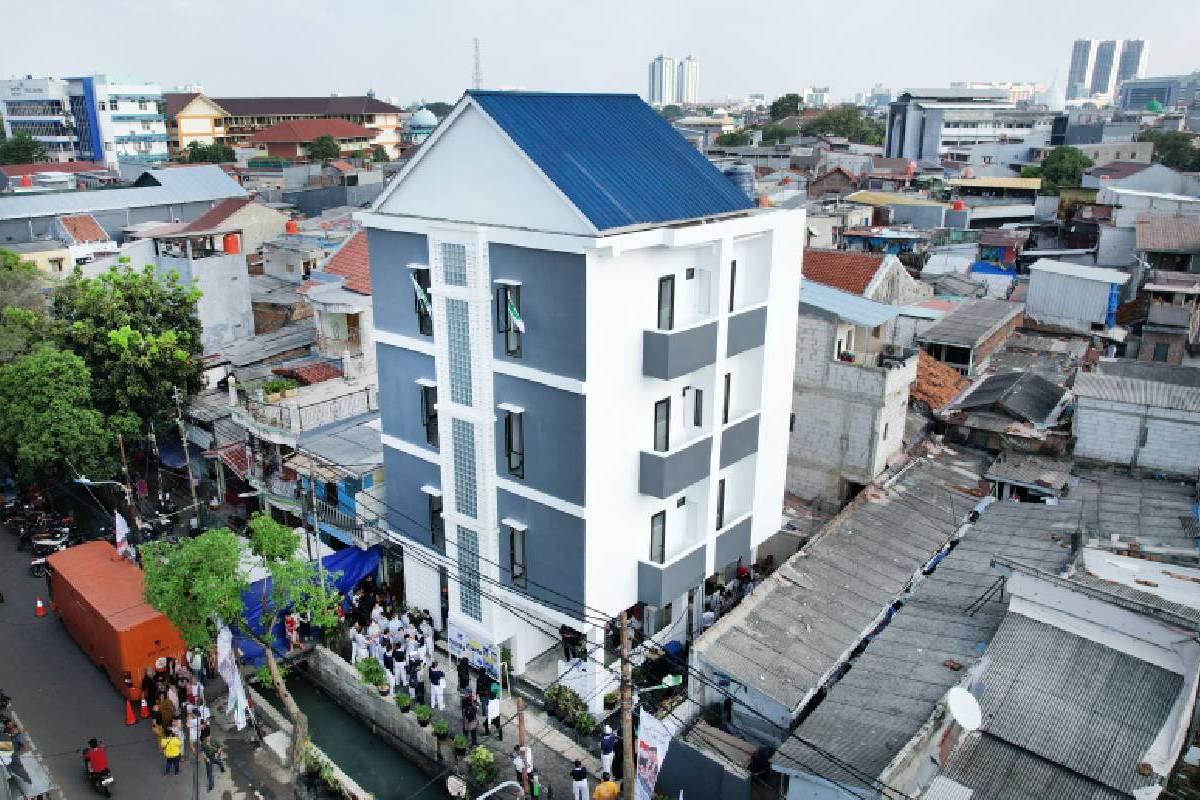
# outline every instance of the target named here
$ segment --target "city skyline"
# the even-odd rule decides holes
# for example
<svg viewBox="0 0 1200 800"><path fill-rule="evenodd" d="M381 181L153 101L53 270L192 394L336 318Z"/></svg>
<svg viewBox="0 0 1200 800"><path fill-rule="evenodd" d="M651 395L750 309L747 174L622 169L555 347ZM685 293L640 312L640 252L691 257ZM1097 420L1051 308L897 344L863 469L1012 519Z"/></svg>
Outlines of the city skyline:
<svg viewBox="0 0 1200 800"><path fill-rule="evenodd" d="M396 48L330 47L325 32L338 18L317 3L297 2L286 15L226 0L198 4L183 0L165 0L166 13L151 20L135 13L131 0L114 0L113 13L98 21L79 0L68 0L63 13L55 16L55 35L78 43L70 49L42 47L45 15L32 6L16 6L7 13L12 28L32 33L9 40L0 77L90 74L125 76L160 84L166 91L179 84L201 83L207 92L220 95L361 94L372 88L379 97L453 101L471 84L473 36L481 36L484 86L557 91L646 92L646 63L658 53L690 54L705 65L700 100L717 100L760 92L769 98L810 85L829 86L834 99L849 98L882 80L894 89L946 85L955 80L1004 80L1067 84L1070 48L1077 38L1144 39L1154 42L1150 74L1184 73L1200 67L1188 46L1188 32L1200 22L1200 7L1160 1L1142 4L1135 19L1101 24L1083 20L1116 20L1118 4L1108 0L1049 8L1029 2L995 8L953 7L959 18L953 32L923 34L924 47L906 49L902 60L892 48L869 48L850 60L840 36L803 33L838 29L841 24L836 8L779 3L763 12L769 26L753 18L726 19L715 2L666 2L646 8L629 0L619 0L590 15L582 25L578 4L524 3L518 12L473 0L446 7L380 8L372 25L397 32ZM180 49L176 44L187 37L221 30L231 16L289 42L289 48L247 47L224 59L224 48ZM856 41L893 35L900 18L891 6L870 1L854 31ZM935 16L952 7L949 3L927 0L905 8L906 20ZM1041 24L1031 29L1020 8L1037 13ZM137 47L111 47L119 40L137 41Z"/></svg>

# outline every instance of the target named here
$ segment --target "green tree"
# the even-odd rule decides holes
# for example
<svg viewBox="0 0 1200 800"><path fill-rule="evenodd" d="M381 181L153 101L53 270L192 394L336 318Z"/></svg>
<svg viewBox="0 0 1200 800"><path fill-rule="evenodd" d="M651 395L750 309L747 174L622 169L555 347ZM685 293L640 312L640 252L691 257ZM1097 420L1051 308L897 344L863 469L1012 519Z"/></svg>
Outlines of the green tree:
<svg viewBox="0 0 1200 800"><path fill-rule="evenodd" d="M9 138L0 140L0 164L25 164L45 161L48 156L43 145L26 132L22 131Z"/></svg>
<svg viewBox="0 0 1200 800"><path fill-rule="evenodd" d="M92 478L106 479L115 474L117 465L113 451L114 437L102 414L92 406L91 376L83 360L71 352L60 350L48 343L41 343L30 353L18 357L0 368L0 443L0 449L12 458L14 470L21 479L34 480L74 472L76 468Z"/></svg>
<svg viewBox="0 0 1200 800"><path fill-rule="evenodd" d="M850 106L841 106L826 111L804 124L801 130L807 135L827 135L844 137L855 143L873 145L883 144L884 128L882 123L862 116L856 107Z"/></svg>
<svg viewBox="0 0 1200 800"><path fill-rule="evenodd" d="M669 104L661 107L657 112L666 119L670 121L683 117L686 114L681 106L673 104Z"/></svg>
<svg viewBox="0 0 1200 800"><path fill-rule="evenodd" d="M432 102L424 105L424 108L430 111L440 120L447 116L453 108L453 104L442 102Z"/></svg>
<svg viewBox="0 0 1200 800"><path fill-rule="evenodd" d="M1040 166L1027 166L1022 168L1021 177L1042 179L1041 193L1047 195L1057 195L1061 189L1079 187L1084 170L1091 166L1093 162L1079 149L1068 146L1059 146L1050 152L1043 160Z"/></svg>
<svg viewBox="0 0 1200 800"><path fill-rule="evenodd" d="M770 105L770 116L772 120L778 120L788 116L798 115L803 105L802 97L796 93L787 93L774 100Z"/></svg>
<svg viewBox="0 0 1200 800"><path fill-rule="evenodd" d="M308 153L310 158L314 161L320 161L339 158L341 153L341 149L336 140L331 135L322 135L314 139L308 146Z"/></svg>
<svg viewBox="0 0 1200 800"><path fill-rule="evenodd" d="M193 140L188 146L185 151L180 154L179 159L185 163L228 163L236 160L236 155L232 147L216 142L209 144L202 144Z"/></svg>
<svg viewBox="0 0 1200 800"><path fill-rule="evenodd" d="M780 143L784 142L787 138L798 135L799 130L786 126L781 125L767 124L762 129L762 144Z"/></svg>
<svg viewBox="0 0 1200 800"><path fill-rule="evenodd" d="M138 270L128 266L115 267L94 278L84 277L77 269L54 294L52 331L61 346L77 352L95 376L103 376L92 389L96 407L108 415L127 414L140 419L154 419L173 407L173 387L191 393L198 389L201 369L201 328L196 312L200 291L182 285L177 274L157 275L151 265Z"/></svg>
<svg viewBox="0 0 1200 800"><path fill-rule="evenodd" d="M28 351L36 341L44 336L48 304L46 294L47 281L33 263L21 260L18 255L0 248L0 363L4 363Z"/></svg>
<svg viewBox="0 0 1200 800"><path fill-rule="evenodd" d="M299 771L308 733L307 719L290 694L273 653L269 631L281 613L291 609L308 614L315 628L324 629L336 625L336 593L331 586L337 575L327 575L323 584L314 563L298 557L300 534L260 513L251 518L247 527L249 541L241 539L228 529L215 529L177 543L160 542L144 545L141 551L145 574L145 601L169 618L189 646L212 648L217 633L212 620L220 619L262 646L274 686L294 726L291 748L292 769ZM243 566L248 559L263 565L271 581L263 583L261 630L250 625L242 596L252 587Z"/></svg>
<svg viewBox="0 0 1200 800"><path fill-rule="evenodd" d="M1181 132L1167 132L1155 129L1149 129L1139 134L1138 141L1154 143L1153 161L1181 171L1200 171L1200 150L1193 146L1191 135Z"/></svg>
<svg viewBox="0 0 1200 800"><path fill-rule="evenodd" d="M371 157L373 162L380 163L390 162L390 157L385 148L381 145L376 144L372 146L372 152Z"/></svg>
<svg viewBox="0 0 1200 800"><path fill-rule="evenodd" d="M749 145L751 140L751 134L747 131L734 131L720 134L714 139L714 144L724 146L742 146Z"/></svg>

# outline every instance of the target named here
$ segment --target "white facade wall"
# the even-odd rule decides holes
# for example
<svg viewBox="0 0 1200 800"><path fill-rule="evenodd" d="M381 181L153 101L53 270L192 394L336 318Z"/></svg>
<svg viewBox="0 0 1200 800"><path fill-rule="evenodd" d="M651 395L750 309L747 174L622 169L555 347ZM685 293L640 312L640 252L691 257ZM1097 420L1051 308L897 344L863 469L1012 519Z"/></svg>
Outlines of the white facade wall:
<svg viewBox="0 0 1200 800"><path fill-rule="evenodd" d="M933 298L934 294L933 287L912 277L897 257L885 255L884 268L878 272L875 278L864 293L867 298L882 303L893 305L909 305Z"/></svg>
<svg viewBox="0 0 1200 800"><path fill-rule="evenodd" d="M1114 225L1118 227L1131 228L1136 224L1137 217L1144 212L1154 212L1191 215L1200 214L1200 198L1180 195L1142 194L1111 187L1099 189L1095 203L1114 206Z"/></svg>
<svg viewBox="0 0 1200 800"><path fill-rule="evenodd" d="M1075 451L1077 457L1192 476L1200 469L1200 413L1174 410L1079 397L1072 428L1077 439Z"/></svg>

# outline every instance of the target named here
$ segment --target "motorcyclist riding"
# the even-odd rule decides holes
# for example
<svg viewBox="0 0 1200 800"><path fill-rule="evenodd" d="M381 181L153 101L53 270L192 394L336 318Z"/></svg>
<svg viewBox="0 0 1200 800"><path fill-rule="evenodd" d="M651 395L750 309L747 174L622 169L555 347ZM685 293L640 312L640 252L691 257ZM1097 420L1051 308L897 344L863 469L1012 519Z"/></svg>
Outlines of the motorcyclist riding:
<svg viewBox="0 0 1200 800"><path fill-rule="evenodd" d="M83 758L86 762L89 773L99 773L108 769L106 749L96 738L91 738L88 743L88 748L83 751Z"/></svg>

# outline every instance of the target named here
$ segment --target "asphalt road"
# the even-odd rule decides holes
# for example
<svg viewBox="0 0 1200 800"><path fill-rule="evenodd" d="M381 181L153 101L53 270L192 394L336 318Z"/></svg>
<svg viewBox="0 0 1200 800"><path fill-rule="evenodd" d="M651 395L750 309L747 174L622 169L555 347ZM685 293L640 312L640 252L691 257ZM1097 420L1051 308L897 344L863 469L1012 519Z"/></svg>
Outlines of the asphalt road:
<svg viewBox="0 0 1200 800"><path fill-rule="evenodd" d="M6 600L0 607L0 687L12 697L13 707L41 755L63 797L70 800L98 797L87 781L78 752L90 737L102 738L108 748L109 763L116 780L112 788L116 798L145 798L149 800L184 800L194 797L191 770L182 768L180 776L163 776L163 761L147 719L126 727L124 701L102 672L81 651L52 612L39 619L33 614L37 594L46 602L45 581L28 575L29 555L16 551L16 539L0 526L0 589ZM200 796L226 799L245 796L226 779L209 795L201 767Z"/></svg>

